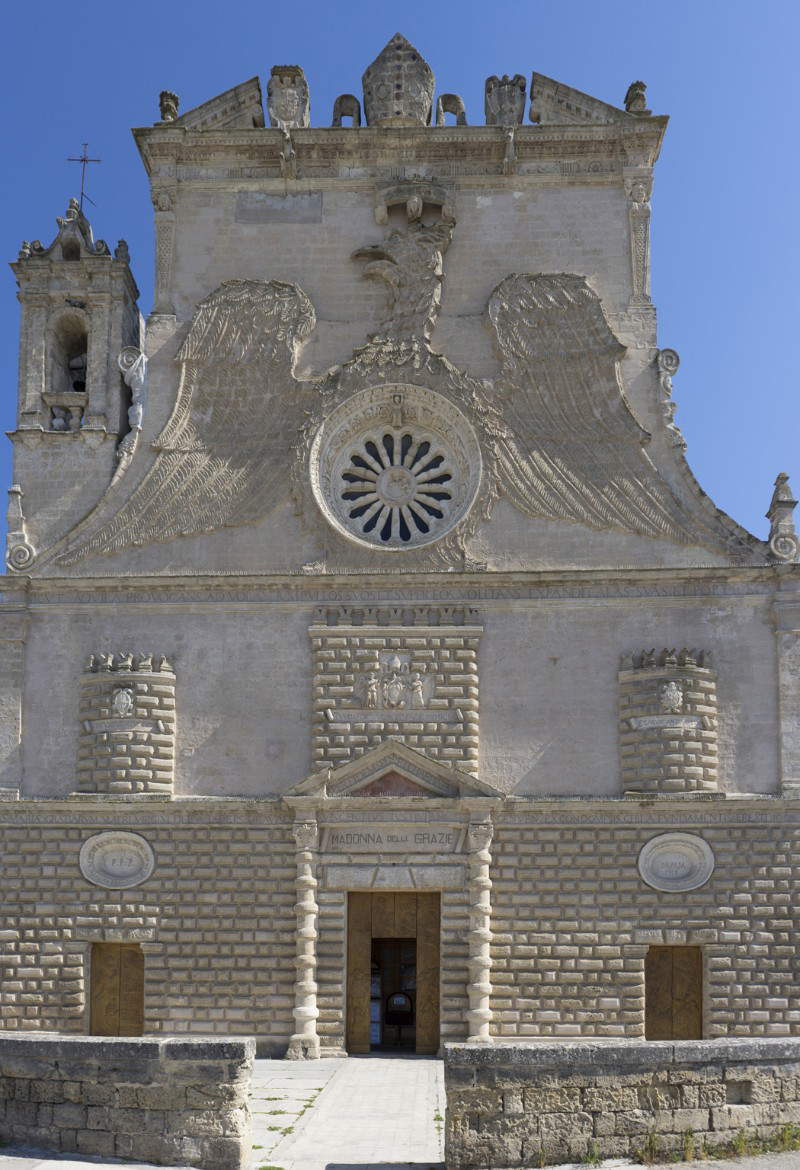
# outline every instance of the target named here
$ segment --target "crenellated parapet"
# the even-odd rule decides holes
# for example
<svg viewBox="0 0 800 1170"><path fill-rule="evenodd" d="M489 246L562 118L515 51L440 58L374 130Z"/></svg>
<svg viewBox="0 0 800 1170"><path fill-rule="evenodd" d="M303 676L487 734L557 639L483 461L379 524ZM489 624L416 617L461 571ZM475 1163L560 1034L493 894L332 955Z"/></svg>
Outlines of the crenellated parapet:
<svg viewBox="0 0 800 1170"><path fill-rule="evenodd" d="M120 795L171 796L174 784L176 719L175 702L176 675L171 663L163 656L122 652L92 654L81 679L79 716L80 722L76 794L104 796Z"/></svg>
<svg viewBox="0 0 800 1170"><path fill-rule="evenodd" d="M680 650L647 650L623 656L619 673L619 736L623 790L626 794L653 793L673 795L716 791L718 787L717 704L716 676L709 651L684 648Z"/></svg>

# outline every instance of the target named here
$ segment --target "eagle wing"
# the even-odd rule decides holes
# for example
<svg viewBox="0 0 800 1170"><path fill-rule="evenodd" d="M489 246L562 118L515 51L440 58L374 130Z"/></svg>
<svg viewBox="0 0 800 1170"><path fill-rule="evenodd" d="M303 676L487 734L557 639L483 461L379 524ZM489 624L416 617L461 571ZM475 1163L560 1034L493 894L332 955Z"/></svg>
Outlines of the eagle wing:
<svg viewBox="0 0 800 1170"><path fill-rule="evenodd" d="M661 477L643 448L650 437L633 416L619 380L618 363L625 351L607 324L600 301L582 276L566 274L544 275L511 275L496 287L488 303L488 317L503 365L495 386L494 406L503 418L493 430L498 488L526 514L577 522L599 529L615 528L683 543L698 542L698 520L689 514Z"/></svg>
<svg viewBox="0 0 800 1170"><path fill-rule="evenodd" d="M157 452L154 462L136 488L114 515L90 536L86 535L58 558L67 564L86 556L251 522L269 512L286 492L289 450L295 444L305 418L303 388L292 373L299 347L315 326L315 314L310 300L297 286L279 281L231 280L224 282L200 303L177 357L183 368L173 413L153 446Z"/></svg>

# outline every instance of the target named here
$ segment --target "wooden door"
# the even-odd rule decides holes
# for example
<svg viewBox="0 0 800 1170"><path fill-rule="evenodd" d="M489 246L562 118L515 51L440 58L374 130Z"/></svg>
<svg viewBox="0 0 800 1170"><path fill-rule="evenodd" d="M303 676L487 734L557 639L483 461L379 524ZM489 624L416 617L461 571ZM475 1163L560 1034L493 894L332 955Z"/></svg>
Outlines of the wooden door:
<svg viewBox="0 0 800 1170"><path fill-rule="evenodd" d="M702 953L700 947L685 946L653 946L648 949L645 964L645 1038L651 1040L685 1040L702 1038Z"/></svg>
<svg viewBox="0 0 800 1170"><path fill-rule="evenodd" d="M90 1032L94 1035L119 1036L138 1036L143 1034L144 1014L144 954L138 944L94 943L91 950Z"/></svg>
<svg viewBox="0 0 800 1170"><path fill-rule="evenodd" d="M347 1016L346 1045L348 1053L370 1053L370 998L372 919L372 895L368 893L350 893L348 897L347 984L346 1012Z"/></svg>
<svg viewBox="0 0 800 1170"><path fill-rule="evenodd" d="M440 1040L440 895L436 893L416 894L417 954L416 1039L416 1053L434 1055L439 1051Z"/></svg>
<svg viewBox="0 0 800 1170"><path fill-rule="evenodd" d="M416 1009L416 1049L417 1053L434 1054L439 1050L440 946L440 895L436 893L419 894L402 892L354 893L348 895L346 1030L346 1046L349 1053L368 1053L370 1049L370 995L372 939L400 938L417 940Z"/></svg>

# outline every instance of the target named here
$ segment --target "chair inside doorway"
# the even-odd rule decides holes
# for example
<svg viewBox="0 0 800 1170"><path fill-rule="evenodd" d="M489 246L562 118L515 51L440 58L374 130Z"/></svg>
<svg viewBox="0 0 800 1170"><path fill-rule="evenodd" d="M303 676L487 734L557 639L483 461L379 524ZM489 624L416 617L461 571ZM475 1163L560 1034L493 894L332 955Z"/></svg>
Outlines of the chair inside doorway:
<svg viewBox="0 0 800 1170"><path fill-rule="evenodd" d="M370 1005L370 1049L374 1051L416 1051L416 939L376 938L372 943Z"/></svg>

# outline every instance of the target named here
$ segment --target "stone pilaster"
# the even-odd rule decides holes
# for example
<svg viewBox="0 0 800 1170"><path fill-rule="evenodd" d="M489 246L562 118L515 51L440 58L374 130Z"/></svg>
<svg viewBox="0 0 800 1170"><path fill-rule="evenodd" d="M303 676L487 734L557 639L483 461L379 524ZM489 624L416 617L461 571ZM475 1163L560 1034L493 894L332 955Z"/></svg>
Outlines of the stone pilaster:
<svg viewBox="0 0 800 1170"><path fill-rule="evenodd" d="M800 583L788 567L776 569L781 578L774 605L777 663L779 742L779 779L781 796L800 798Z"/></svg>
<svg viewBox="0 0 800 1170"><path fill-rule="evenodd" d="M4 613L0 619L0 729L0 800L15 800L19 798L22 779L21 737L22 733L22 700L25 642L29 621L27 613L20 610Z"/></svg>
<svg viewBox="0 0 800 1170"><path fill-rule="evenodd" d="M469 1000L468 1021L468 1043L484 1045L491 1044L490 1027L492 1016L490 1004L491 990L491 880L489 875L491 860L490 846L493 834L493 825L488 821L470 823L468 831L469 866L469 951L468 968L469 972L468 995Z"/></svg>
<svg viewBox="0 0 800 1170"><path fill-rule="evenodd" d="M171 297L172 274L176 215L174 210L176 191L170 188L153 189L152 196L154 211L156 248L155 269L155 299L153 313L171 315L175 312Z"/></svg>
<svg viewBox="0 0 800 1170"><path fill-rule="evenodd" d="M317 1021L318 1017L316 971L317 966L318 908L316 893L318 884L314 874L314 864L318 841L318 828L315 820L295 821L293 829L296 846L296 959L295 1001L293 1011L295 1027L286 1055L287 1060L318 1059L320 1055L320 1042L317 1033Z"/></svg>
<svg viewBox="0 0 800 1170"><path fill-rule="evenodd" d="M628 203L631 262L631 292L630 305L635 306L649 305L651 301L650 292L650 233L652 174L648 169L636 168L625 175L625 187Z"/></svg>

